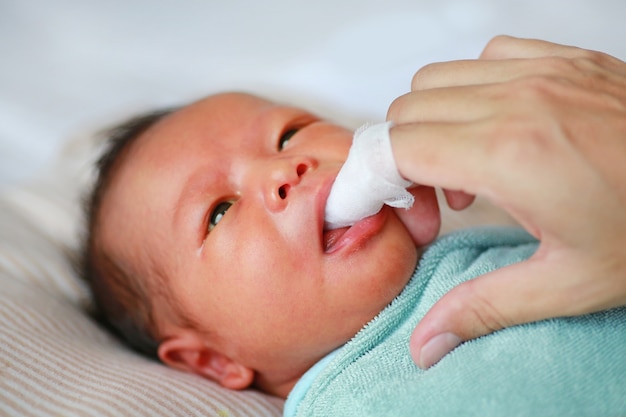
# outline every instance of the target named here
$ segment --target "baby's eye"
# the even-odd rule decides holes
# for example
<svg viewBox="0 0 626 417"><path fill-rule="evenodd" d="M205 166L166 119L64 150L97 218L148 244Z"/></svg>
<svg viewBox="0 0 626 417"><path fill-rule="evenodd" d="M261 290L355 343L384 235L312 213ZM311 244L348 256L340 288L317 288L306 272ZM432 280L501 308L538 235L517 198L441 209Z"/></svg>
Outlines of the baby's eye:
<svg viewBox="0 0 626 417"><path fill-rule="evenodd" d="M208 231L213 230L226 213L228 209L233 205L233 201L225 201L220 203L214 208L210 214L208 225Z"/></svg>
<svg viewBox="0 0 626 417"><path fill-rule="evenodd" d="M287 145L289 141L299 130L300 129L291 129L286 131L280 136L278 144L278 148L279 150L283 150Z"/></svg>

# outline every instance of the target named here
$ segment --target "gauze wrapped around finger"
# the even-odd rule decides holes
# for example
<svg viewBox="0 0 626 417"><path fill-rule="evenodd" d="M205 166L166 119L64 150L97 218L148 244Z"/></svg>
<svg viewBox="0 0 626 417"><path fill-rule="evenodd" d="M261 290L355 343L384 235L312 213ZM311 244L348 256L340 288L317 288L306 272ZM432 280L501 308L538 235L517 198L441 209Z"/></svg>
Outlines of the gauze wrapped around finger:
<svg viewBox="0 0 626 417"><path fill-rule="evenodd" d="M380 211L384 204L394 207L411 208L415 198L406 190L412 183L404 179L398 172L391 148L389 133L392 122L364 125L355 132L353 142L346 161L335 180L329 195L325 211L325 229L329 230L351 225L364 218L375 214Z"/></svg>

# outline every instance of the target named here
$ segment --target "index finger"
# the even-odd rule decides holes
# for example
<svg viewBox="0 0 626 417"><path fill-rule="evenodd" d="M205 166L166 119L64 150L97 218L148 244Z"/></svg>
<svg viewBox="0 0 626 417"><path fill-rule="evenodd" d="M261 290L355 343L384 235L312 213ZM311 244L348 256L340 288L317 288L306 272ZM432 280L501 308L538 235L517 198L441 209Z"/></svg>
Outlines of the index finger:
<svg viewBox="0 0 626 417"><path fill-rule="evenodd" d="M446 189L462 191L469 194L488 194L484 188L485 180L489 179L486 169L494 170L494 160L489 164L485 157L485 153L480 151L482 147L476 145L476 138L480 138L484 130L480 123L475 121L453 123L443 122L428 122L397 125L393 127L390 132L393 154L400 173L406 178L416 183L442 187Z"/></svg>

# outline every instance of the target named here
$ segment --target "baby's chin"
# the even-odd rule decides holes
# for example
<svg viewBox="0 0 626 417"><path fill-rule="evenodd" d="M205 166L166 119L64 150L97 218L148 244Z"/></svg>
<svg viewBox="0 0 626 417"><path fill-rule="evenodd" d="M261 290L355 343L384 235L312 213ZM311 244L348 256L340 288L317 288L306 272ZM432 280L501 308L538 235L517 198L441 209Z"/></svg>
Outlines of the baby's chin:
<svg viewBox="0 0 626 417"><path fill-rule="evenodd" d="M367 297L369 315L360 315L359 320L340 320L333 323L328 323L329 326L340 326L339 330L335 328L334 336L330 339L326 339L320 344L321 339L317 336L306 349L300 349L300 351L317 352L294 364L291 369L293 377L290 381L277 389L269 392L285 398L298 380L313 366L325 357L346 344L352 339L399 295L400 295L412 277L417 263L419 249L413 248L414 256L411 260L405 258L406 266L402 272L398 271L392 275L388 276L387 280L382 280L359 299L363 302ZM374 299L372 292L377 294ZM288 349L294 349L291 344ZM356 294L359 289L355 289Z"/></svg>

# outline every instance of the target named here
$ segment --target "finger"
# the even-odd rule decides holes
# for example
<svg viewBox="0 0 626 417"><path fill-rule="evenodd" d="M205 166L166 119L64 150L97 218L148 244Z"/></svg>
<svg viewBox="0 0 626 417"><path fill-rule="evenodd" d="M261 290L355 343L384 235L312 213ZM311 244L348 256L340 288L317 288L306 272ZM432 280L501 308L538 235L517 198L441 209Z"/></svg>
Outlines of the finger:
<svg viewBox="0 0 626 417"><path fill-rule="evenodd" d="M454 210L462 210L468 207L472 204L475 199L475 195L472 195L461 191L447 190L443 190L446 201L449 207Z"/></svg>
<svg viewBox="0 0 626 417"><path fill-rule="evenodd" d="M469 85L504 82L532 75L542 75L551 76L562 70L562 65L548 64L553 61L546 58L572 58L591 57L596 58L604 54L579 48L557 44L541 40L516 38L508 36L499 36L492 39L487 45L478 60L462 60L429 64L421 68L414 76L411 83L412 91L451 86Z"/></svg>
<svg viewBox="0 0 626 417"><path fill-rule="evenodd" d="M445 88L439 88L409 93L396 98L389 108L387 115L387 120L392 121L396 124L415 123L430 121L449 122L468 121L488 117L493 113L494 109L491 98L497 94L497 87L492 85L483 86L457 86Z"/></svg>
<svg viewBox="0 0 626 417"><path fill-rule="evenodd" d="M537 60L525 59L504 59L496 61L476 60L468 60L434 63L422 67L412 78L411 91L420 91L444 87L501 83L533 75L549 75L553 72L551 66L542 65Z"/></svg>
<svg viewBox="0 0 626 417"><path fill-rule="evenodd" d="M588 295L588 284L585 280L573 281L569 275L573 272L561 263L542 260L534 257L530 260L501 269L462 284L452 290L439 300L420 322L412 335L410 345L412 356L417 365L424 369L430 367L461 342L478 337L509 326L548 318L584 313L577 309L585 304L580 299ZM568 274L567 279L562 279L564 274Z"/></svg>
<svg viewBox="0 0 626 417"><path fill-rule="evenodd" d="M392 149L398 169L402 176L416 183L440 187L446 189L460 191L471 195L484 193L493 177L489 173L498 169L498 161L492 161L488 165L489 154L484 151L485 147L478 143L485 139L485 130L481 122L470 122L448 123L429 122L422 123L395 125L390 131Z"/></svg>
<svg viewBox="0 0 626 417"><path fill-rule="evenodd" d="M397 125L412 123L433 122L463 122L488 118L494 115L501 115L521 110L525 105L525 112L535 112L539 116L538 107L551 106L556 109L568 107L571 111L585 114L582 109L602 109L608 114L623 111L623 102L626 98L626 76L599 69L595 70L595 76L591 77L583 71L567 71L569 64L560 62L544 63L545 76L531 76L507 83L452 86L410 92L395 99L388 109L387 120L392 121ZM547 75L551 70L555 75ZM561 67L561 75L557 75Z"/></svg>
<svg viewBox="0 0 626 417"><path fill-rule="evenodd" d="M563 70L563 61L579 61L578 65L571 66L576 67L588 68L593 65L596 69L602 68L606 71L624 75L626 71L624 62L603 52L565 45L558 44L536 39L524 39L505 36L497 36L487 44L479 59L491 62L502 60L528 61L532 62L537 59L543 59L542 63L550 65L557 63L556 69ZM556 60L553 58L561 58Z"/></svg>
<svg viewBox="0 0 626 417"><path fill-rule="evenodd" d="M587 57L580 56L578 60L571 59L560 56L545 56L522 59L483 60L461 61L429 64L420 69L414 76L411 83L411 91L423 91L448 87L466 86L504 83L531 77L557 78L588 87L596 87L600 84L615 83L623 86L626 72L624 63L610 56L595 52L582 50ZM594 83L586 83L591 79Z"/></svg>
<svg viewBox="0 0 626 417"><path fill-rule="evenodd" d="M574 58L586 56L587 52L591 52L584 49L572 46L558 44L542 40L534 39L526 39L502 35L493 38L486 46L481 54L480 59L489 60L516 59L525 59L557 56L567 58Z"/></svg>
<svg viewBox="0 0 626 417"><path fill-rule="evenodd" d="M516 113L509 124L501 118L454 123L424 123L396 125L390 131L392 149L399 173L414 183L463 192L470 195L480 195L508 212L511 217L535 237L543 236L549 231L557 231L572 221L557 210L536 210L548 201L555 207L576 207L580 217L597 214L598 208L593 204L581 204L585 201L596 201L592 194L602 195L609 192L596 175L589 175L589 169L579 165L580 157L575 146L564 146L560 136L553 140L549 137L552 126L549 122L544 126L532 120L532 115L525 118ZM579 200L579 194L564 188L560 173L568 171L568 181L590 194L587 200ZM582 223L568 238L573 239L580 234L586 223ZM560 155L560 163L555 166L554 155ZM540 133L544 129L549 133Z"/></svg>
<svg viewBox="0 0 626 417"><path fill-rule="evenodd" d="M614 80L616 75L623 77L626 70L623 62L607 54L575 47L560 45L544 41L503 37L496 37L488 44L478 60L462 60L429 64L420 69L414 76L411 83L411 91L420 91L429 89L454 86L499 83L534 76L558 77L580 82L592 75L603 77L609 77Z"/></svg>
<svg viewBox="0 0 626 417"><path fill-rule="evenodd" d="M620 100L607 99L608 95L583 88L577 88L557 82L542 82L518 83L518 91L502 97L494 86L469 87L456 87L443 90L438 101L445 102L444 106L429 106L431 94L416 93L412 99L405 102L398 101L390 114L395 123L390 132L392 149L399 172L406 178L416 183L474 194L481 194L496 203L504 201L526 205L521 199L531 196L553 200L557 196L563 195L553 159L555 154L572 166L569 176L581 184L594 178L574 168L579 160L579 148L584 149L586 154L595 155L592 147L598 143L589 139L608 126L615 127L624 126ZM582 134L573 137L565 131L555 130L552 118L560 118L566 121L569 129ZM587 122L591 114L596 114L592 132ZM543 186L530 190L530 184L536 184L539 178ZM553 107L554 96L560 99L560 107ZM472 95L463 92L480 91L489 93ZM511 184L517 184L517 193L511 190ZM622 153L614 153L615 158L619 158Z"/></svg>

